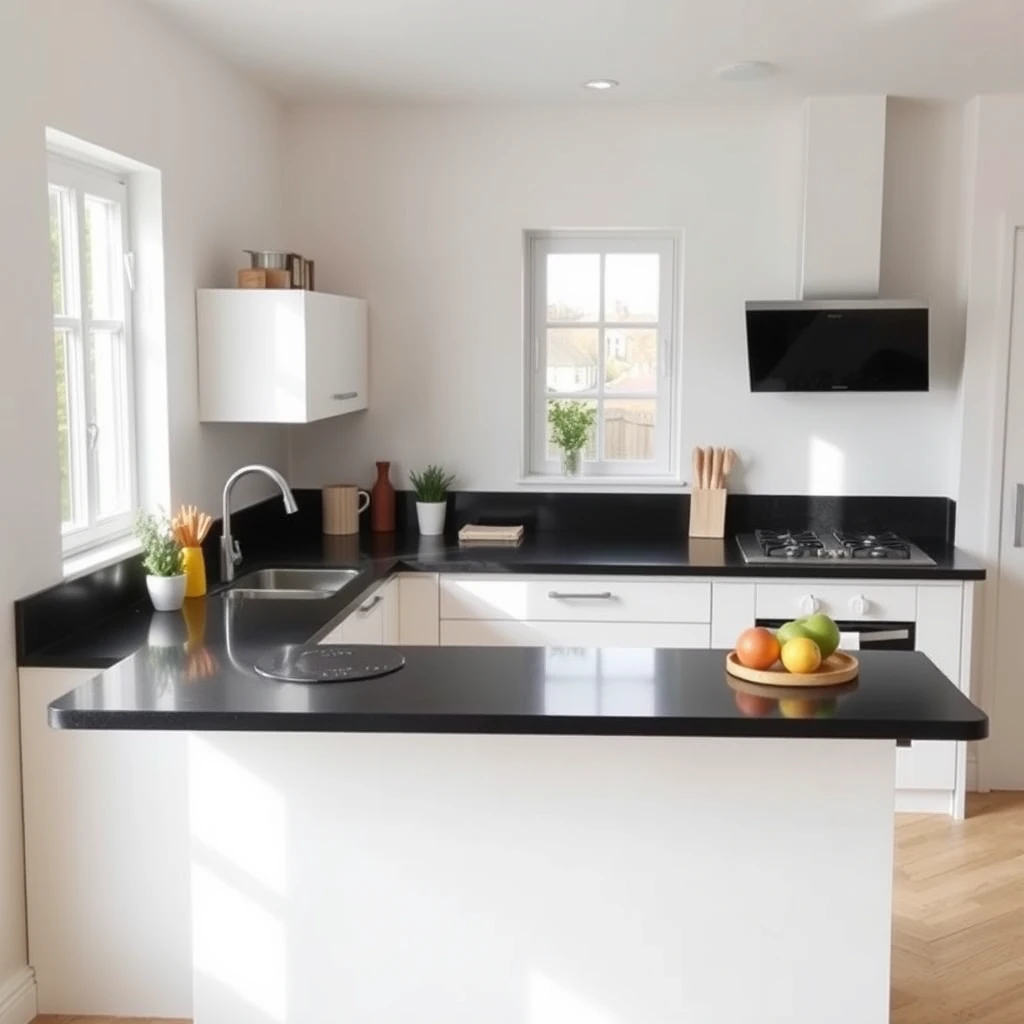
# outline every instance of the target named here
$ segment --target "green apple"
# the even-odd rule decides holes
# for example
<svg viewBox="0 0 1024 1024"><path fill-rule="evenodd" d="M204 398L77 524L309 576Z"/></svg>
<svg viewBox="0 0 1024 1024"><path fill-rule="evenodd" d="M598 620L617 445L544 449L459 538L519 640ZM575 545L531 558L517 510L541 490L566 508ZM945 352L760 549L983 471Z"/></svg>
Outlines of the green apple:
<svg viewBox="0 0 1024 1024"><path fill-rule="evenodd" d="M820 648L823 659L828 657L838 649L840 642L840 632L835 622L828 616L822 613L817 613L799 620L799 624L808 636L816 642Z"/></svg>
<svg viewBox="0 0 1024 1024"><path fill-rule="evenodd" d="M791 640L797 638L806 638L815 639L810 631L805 629L803 624L804 620L800 619L787 622L777 629L776 637L781 647Z"/></svg>

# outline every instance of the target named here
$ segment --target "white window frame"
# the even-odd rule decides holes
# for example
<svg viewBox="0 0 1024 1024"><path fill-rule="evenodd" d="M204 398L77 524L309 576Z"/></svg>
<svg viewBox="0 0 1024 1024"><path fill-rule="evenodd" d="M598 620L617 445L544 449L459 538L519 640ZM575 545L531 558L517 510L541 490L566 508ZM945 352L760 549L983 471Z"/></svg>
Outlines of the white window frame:
<svg viewBox="0 0 1024 1024"><path fill-rule="evenodd" d="M670 485L681 484L678 444L679 428L679 270L681 235L673 231L622 230L614 231L532 231L525 234L525 356L523 481L564 482L559 461L547 458L547 374L546 333L549 326L597 328L599 335L599 384L596 390L557 396L569 400L599 399L605 358L604 330L647 326L636 322L622 323L604 320L604 262L602 258L599 303L600 320L553 324L547 322L546 259L549 254L575 254L656 253L660 256L659 317L656 326L659 332L657 391L655 395L614 394L613 399L656 398L655 459L648 461L586 461L582 475L567 481L574 485L606 485L610 483ZM597 430L604 430L599 416Z"/></svg>
<svg viewBox="0 0 1024 1024"><path fill-rule="evenodd" d="M78 489L86 495L86 518L82 525L62 526L62 548L65 557L128 536L132 531L135 509L138 503L138 477L134 351L132 331L132 291L127 269L131 258L128 185L123 177L110 170L50 153L48 163L48 184L71 190L74 196L75 220L75 244L73 253L64 255L63 280L67 308L67 296L74 292L74 302L62 316L54 312L52 329L70 331L83 379L80 407L69 416L69 433L72 452L70 470L76 477ZM97 466L94 447L88 443L88 424L94 421L93 397L85 381L91 334L95 330L124 331L127 384L127 430L130 507L125 512L101 518L98 513ZM85 258L85 194L108 200L119 205L125 265L121 268L123 285L123 319L107 320L91 318L86 300L84 274Z"/></svg>

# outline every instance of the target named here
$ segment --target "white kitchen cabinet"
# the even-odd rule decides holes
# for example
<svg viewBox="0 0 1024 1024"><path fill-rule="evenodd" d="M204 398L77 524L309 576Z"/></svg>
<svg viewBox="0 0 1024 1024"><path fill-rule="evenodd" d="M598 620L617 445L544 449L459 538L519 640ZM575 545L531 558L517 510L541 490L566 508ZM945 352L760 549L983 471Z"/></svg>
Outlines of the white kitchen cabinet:
<svg viewBox="0 0 1024 1024"><path fill-rule="evenodd" d="M708 649L710 637L710 625L694 623L627 623L494 620L463 620L442 620L440 638L442 646L546 646L580 648L644 647Z"/></svg>
<svg viewBox="0 0 1024 1024"><path fill-rule="evenodd" d="M435 574L401 574L397 579L398 591L399 643L424 646L439 646L439 576Z"/></svg>
<svg viewBox="0 0 1024 1024"><path fill-rule="evenodd" d="M731 649L740 633L754 624L756 616L756 585L752 582L728 582L715 580L712 585L711 647Z"/></svg>
<svg viewBox="0 0 1024 1024"><path fill-rule="evenodd" d="M29 962L35 972L39 1014L192 1018L192 968L190 922L190 854L186 733L52 730L47 723L47 704L97 675L96 670L23 668L19 671Z"/></svg>
<svg viewBox="0 0 1024 1024"><path fill-rule="evenodd" d="M816 579L792 583L758 583L756 595L756 617L770 619L790 619L821 612L837 620L860 621L914 621L916 617L916 589L914 585L878 583L831 584Z"/></svg>
<svg viewBox="0 0 1024 1024"><path fill-rule="evenodd" d="M376 645L397 643L399 635L396 580L389 582L367 597L338 625L320 641L325 644L356 644Z"/></svg>
<svg viewBox="0 0 1024 1024"><path fill-rule="evenodd" d="M248 289L205 289L197 291L200 420L207 422L307 423L368 408L368 318L365 300L311 291Z"/></svg>
<svg viewBox="0 0 1024 1024"><path fill-rule="evenodd" d="M440 616L442 620L463 619L478 620L664 623L711 623L711 582L588 576L521 576L445 575L440 578Z"/></svg>

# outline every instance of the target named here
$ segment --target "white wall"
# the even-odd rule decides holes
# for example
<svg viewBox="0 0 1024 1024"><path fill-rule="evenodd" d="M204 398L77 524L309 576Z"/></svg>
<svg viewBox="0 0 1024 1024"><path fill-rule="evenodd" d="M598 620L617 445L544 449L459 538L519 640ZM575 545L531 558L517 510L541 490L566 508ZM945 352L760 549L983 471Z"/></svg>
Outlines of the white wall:
<svg viewBox="0 0 1024 1024"><path fill-rule="evenodd" d="M12 600L55 579L59 572L59 505L52 346L47 345L47 320L51 313L48 286L47 216L45 193L46 162L36 89L41 49L28 4L0 3L0 139L4 140L0 169L0 222L4 227L4 243L0 250L0 307L5 311L0 343L4 370L0 375L0 478L4 500L2 522L5 541L0 547L0 993L26 964L17 681L15 666Z"/></svg>
<svg viewBox="0 0 1024 1024"><path fill-rule="evenodd" d="M802 298L875 297L879 292L887 113L887 101L884 95L864 96L826 96L809 98L804 105L805 116Z"/></svg>
<svg viewBox="0 0 1024 1024"><path fill-rule="evenodd" d="M683 307L683 451L698 443L734 446L744 459L743 489L764 493L951 494L952 389L948 377L960 344L945 319L937 327L939 388L924 395L750 395L747 381L743 301L796 297L804 178L802 108L794 103L751 107L609 108L604 110L305 107L290 113L286 126L286 177L291 245L316 259L319 286L365 296L371 311L371 408L367 414L296 430L292 435L292 473L299 484L314 486L343 476L370 482L375 458L396 461L394 481L403 485L408 466L439 460L452 467L468 489L506 489L516 486L521 432L522 230L561 227L672 227L685 231ZM915 198L912 212L888 211L882 235L902 258L888 260L882 289L906 286L913 294L940 294L945 262L936 268L926 247L956 223L957 206L923 215ZM897 168L886 175L886 188L904 200L917 174L937 175L936 194L945 198L959 166L945 133L958 134L959 120L912 109L899 115L897 133L927 141L927 155L950 161L933 170L909 143L896 139Z"/></svg>
<svg viewBox="0 0 1024 1024"><path fill-rule="evenodd" d="M212 509L219 507L220 488L230 471L248 461L266 461L284 470L287 462L287 435L278 427L199 425L198 412L194 290L198 286L231 286L246 248L278 248L283 237L279 148L283 111L279 105L142 4L128 0L32 0L41 5L49 65L42 114L47 125L157 168L162 175L168 363L171 497L176 502L187 500ZM238 497L239 503L271 491L260 485Z"/></svg>
<svg viewBox="0 0 1024 1024"><path fill-rule="evenodd" d="M1005 240L1009 222L1024 223L1024 96L989 96L972 100L967 154L971 176L968 216L969 235L966 248L970 305L967 320L967 344L962 387L962 458L960 470L961 494L972 497L958 507L958 542L969 550L995 557L998 545L996 510L986 500L998 474L1002 453L991 446L993 431L1002 429L994 420L1004 406L999 397L1005 389L1005 349L1005 325L1000 320L1000 291L1004 275Z"/></svg>
<svg viewBox="0 0 1024 1024"><path fill-rule="evenodd" d="M288 438L279 428L200 428L197 423L194 287L229 282L246 246L273 246L281 242L281 196L278 152L281 111L278 104L134 0L6 0L0 4L0 221L4 226L4 244L0 253L0 306L5 312L0 342L5 370L0 376L0 480L5 481L3 523L6 542L0 546L0 993L26 963L16 682L11 600L60 580L59 498L52 346L47 341L50 314L46 199L45 127L49 125L153 165L163 172L172 494L175 500L195 501L214 510L227 471L250 459L286 464Z"/></svg>

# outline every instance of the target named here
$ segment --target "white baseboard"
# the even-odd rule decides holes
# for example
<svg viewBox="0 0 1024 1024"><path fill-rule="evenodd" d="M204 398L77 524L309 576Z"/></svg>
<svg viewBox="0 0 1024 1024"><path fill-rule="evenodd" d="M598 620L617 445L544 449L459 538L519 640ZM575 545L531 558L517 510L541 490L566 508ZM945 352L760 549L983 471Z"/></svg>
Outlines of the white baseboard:
<svg viewBox="0 0 1024 1024"><path fill-rule="evenodd" d="M30 1024L36 1016L37 1003L36 998L36 986L33 969L26 966L0 986L0 1024Z"/></svg>
<svg viewBox="0 0 1024 1024"><path fill-rule="evenodd" d="M926 790L898 789L896 793L895 808L897 812L938 814L949 815L953 814L953 792L943 790Z"/></svg>

